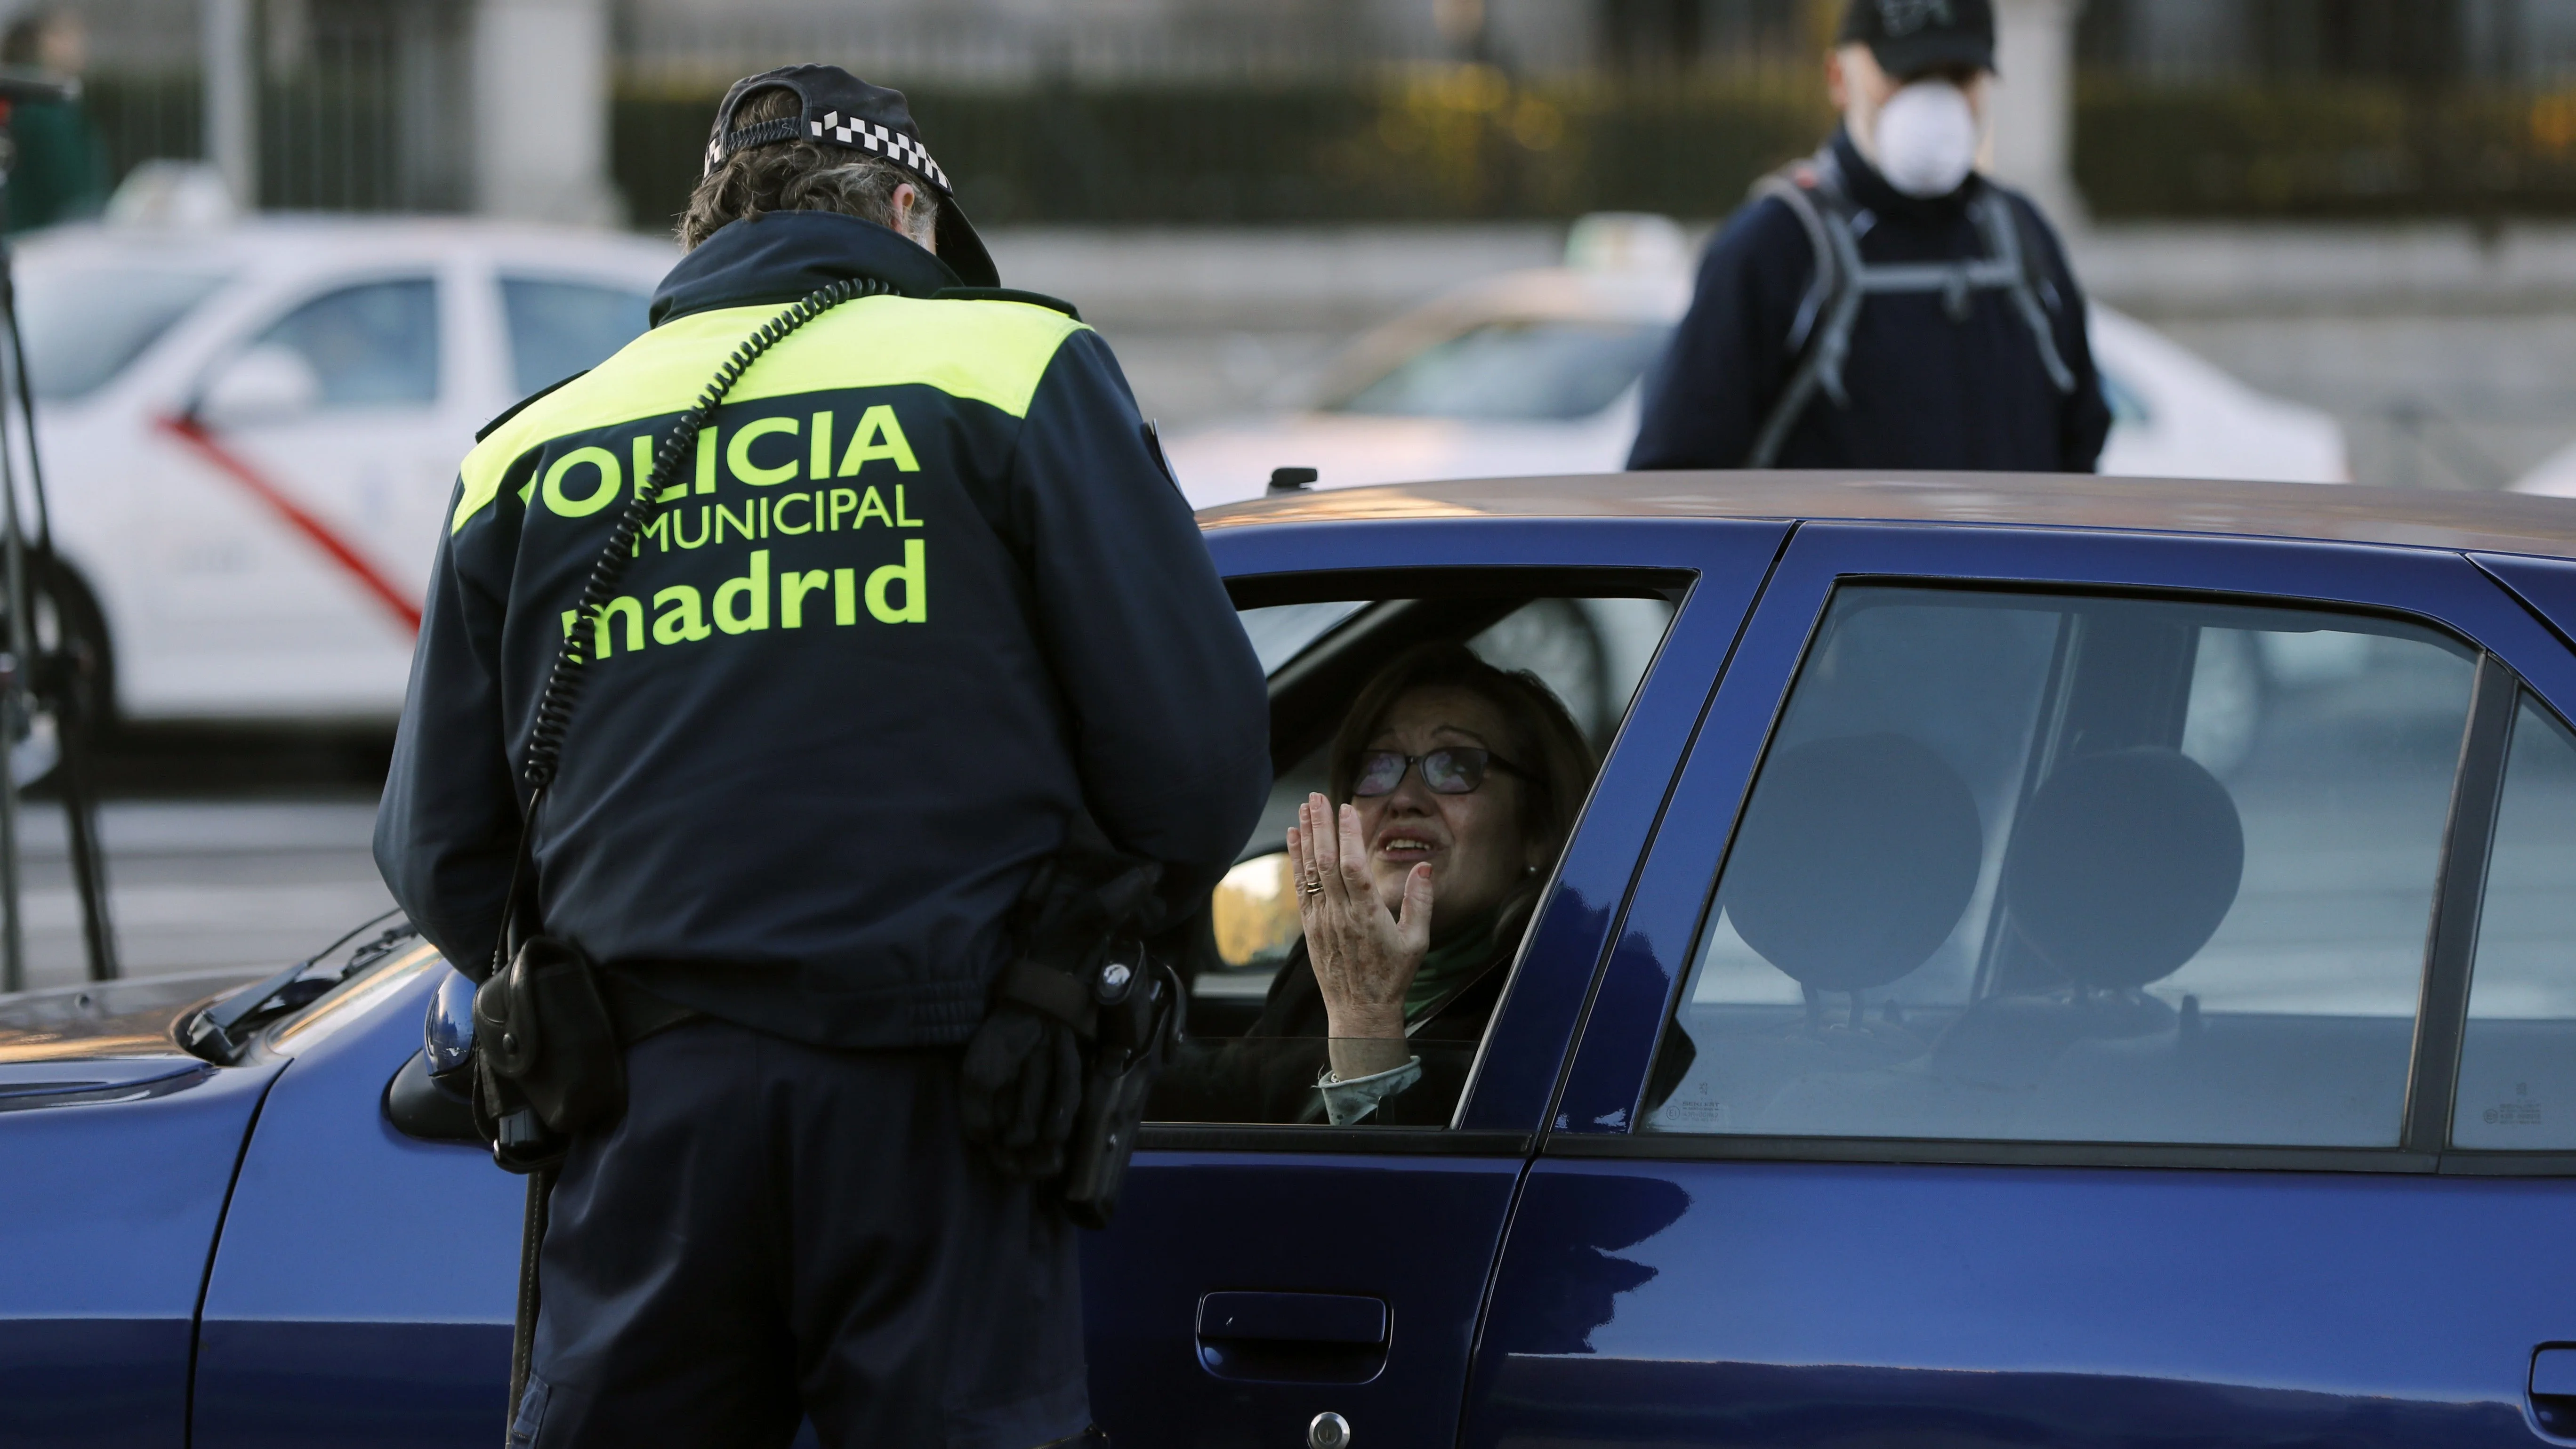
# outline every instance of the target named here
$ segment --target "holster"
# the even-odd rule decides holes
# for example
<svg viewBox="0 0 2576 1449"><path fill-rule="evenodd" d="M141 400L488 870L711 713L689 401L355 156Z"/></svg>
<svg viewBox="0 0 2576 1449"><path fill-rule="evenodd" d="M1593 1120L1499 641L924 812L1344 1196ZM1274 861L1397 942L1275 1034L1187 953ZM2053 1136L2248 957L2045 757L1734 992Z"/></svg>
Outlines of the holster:
<svg viewBox="0 0 2576 1449"><path fill-rule="evenodd" d="M624 1052L597 967L577 945L541 934L523 942L507 964L478 987L474 1000L476 1058L474 1102L477 1122L492 1143L496 1163L513 1172L527 1173L559 1162L571 1135L613 1124L625 1108Z"/></svg>
<svg viewBox="0 0 2576 1449"><path fill-rule="evenodd" d="M1116 851L1087 817L1081 817L1065 848L1047 862L1022 899L1018 956L996 982L994 996L1055 1017L1073 1028L1083 1057L1083 1085L1056 1190L1067 1216L1080 1227L1103 1228L1111 1221L1151 1086L1184 1028L1185 996L1177 972L1147 954L1141 939L1153 909L1161 865Z"/></svg>
<svg viewBox="0 0 2576 1449"><path fill-rule="evenodd" d="M1096 1033L1086 1044L1084 1082L1058 1190L1068 1217L1081 1227L1106 1228L1113 1215L1151 1087L1182 1033L1185 998L1177 972L1147 955L1140 943L1128 942L1112 953L1094 982Z"/></svg>
<svg viewBox="0 0 2576 1449"><path fill-rule="evenodd" d="M512 1173L533 1173L560 1163L572 1135L613 1124L623 1112L627 1096L622 1039L599 969L577 944L544 934L537 919L533 832L543 790L529 801L494 964L474 994L473 1110L498 1165Z"/></svg>

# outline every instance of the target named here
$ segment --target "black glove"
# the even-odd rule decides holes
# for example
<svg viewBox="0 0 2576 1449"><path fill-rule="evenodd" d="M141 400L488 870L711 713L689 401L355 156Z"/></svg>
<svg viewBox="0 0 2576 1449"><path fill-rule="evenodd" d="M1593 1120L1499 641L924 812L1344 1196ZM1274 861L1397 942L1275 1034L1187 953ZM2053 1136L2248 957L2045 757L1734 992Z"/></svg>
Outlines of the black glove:
<svg viewBox="0 0 2576 1449"><path fill-rule="evenodd" d="M968 1141L984 1147L1007 1176L1041 1181L1059 1177L1082 1091L1082 1061L1075 1032L1062 1020L1008 1000L997 1002L967 1046L963 1064L960 1106L963 1132Z"/></svg>

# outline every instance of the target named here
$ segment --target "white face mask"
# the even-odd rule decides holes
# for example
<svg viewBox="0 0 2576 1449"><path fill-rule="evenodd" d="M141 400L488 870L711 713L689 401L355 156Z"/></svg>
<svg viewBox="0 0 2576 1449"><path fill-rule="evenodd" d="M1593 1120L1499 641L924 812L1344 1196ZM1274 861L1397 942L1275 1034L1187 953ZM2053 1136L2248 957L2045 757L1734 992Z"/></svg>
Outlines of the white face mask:
<svg viewBox="0 0 2576 1449"><path fill-rule="evenodd" d="M1910 197L1927 198L1946 195L1958 188L1973 168L1979 141L1979 125L1966 95L1955 83L1927 78L1904 85L1880 108L1875 119L1874 162L1891 186Z"/></svg>

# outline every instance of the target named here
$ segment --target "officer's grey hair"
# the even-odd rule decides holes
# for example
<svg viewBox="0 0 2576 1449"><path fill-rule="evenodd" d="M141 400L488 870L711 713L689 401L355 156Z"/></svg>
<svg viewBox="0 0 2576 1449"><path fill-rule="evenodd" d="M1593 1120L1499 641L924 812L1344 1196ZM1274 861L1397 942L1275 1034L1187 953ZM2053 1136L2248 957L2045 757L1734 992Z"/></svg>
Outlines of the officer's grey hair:
<svg viewBox="0 0 2576 1449"><path fill-rule="evenodd" d="M696 186L678 226L682 249L692 249L725 224L775 211L816 210L838 212L893 227L893 195L899 184L912 183L917 196L907 219L909 236L927 246L934 235L939 202L930 186L896 165L843 148L800 141L755 147L734 154ZM732 124L737 128L795 115L799 104L793 91L774 89L754 94L739 104Z"/></svg>

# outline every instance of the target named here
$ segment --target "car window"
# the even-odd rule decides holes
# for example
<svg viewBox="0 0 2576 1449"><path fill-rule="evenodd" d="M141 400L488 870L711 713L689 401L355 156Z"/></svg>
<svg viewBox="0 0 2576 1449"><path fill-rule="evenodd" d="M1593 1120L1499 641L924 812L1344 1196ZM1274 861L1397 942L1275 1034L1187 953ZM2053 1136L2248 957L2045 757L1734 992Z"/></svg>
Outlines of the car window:
<svg viewBox="0 0 2576 1449"><path fill-rule="evenodd" d="M639 290L580 282L507 277L501 283L511 349L514 384L522 396L594 367L646 330L649 295Z"/></svg>
<svg viewBox="0 0 2576 1449"><path fill-rule="evenodd" d="M2432 902L2475 666L2472 650L2415 625L2317 611L1858 586L1839 591L1798 677L1737 829L1694 968L1649 1094L1648 1131L1801 1136L2393 1147L2399 1140Z"/></svg>
<svg viewBox="0 0 2576 1449"><path fill-rule="evenodd" d="M1303 951L1297 882L1284 849L1284 836L1309 792L1328 790L1332 736L1378 671L1407 650L1453 643L1502 672L1527 672L1560 707L1576 748L1595 761L1607 749L1674 614L1666 597L1547 597L1463 600L1344 599L1247 609L1244 617L1271 672L1331 643L1317 697L1274 696L1274 747L1294 751L1239 861L1213 892L1205 953L1191 964L1190 1040L1156 1091L1148 1116L1164 1121L1320 1123L1331 1114L1314 1084L1332 1056L1317 1007L1300 1015L1295 997L1320 1001ZM1443 920L1434 897L1433 950L1422 970L1451 981L1456 1016L1427 989L1409 1028L1423 1077L1398 1102L1359 1125L1445 1125L1453 1111L1502 980L1512 956L1549 869L1537 865L1512 884L1501 906L1470 919ZM1513 720L1515 754L1535 750L1534 728ZM1448 878L1449 864L1435 860L1435 882ZM1569 820L1580 799L1567 802L1560 818Z"/></svg>
<svg viewBox="0 0 2576 1449"><path fill-rule="evenodd" d="M1489 322L1426 348L1325 409L1356 414L1540 421L1577 419L1602 411L1633 385L1659 354L1670 329L1664 325L1619 321L1526 320Z"/></svg>
<svg viewBox="0 0 2576 1449"><path fill-rule="evenodd" d="M2452 1136L2454 1146L2478 1149L2576 1149L2576 794L2576 735L2544 705L2525 695L2512 733L2481 912Z"/></svg>
<svg viewBox="0 0 2576 1449"><path fill-rule="evenodd" d="M17 294L32 390L40 400L71 400L85 396L108 383L224 281L220 276L195 272L99 268L45 273L39 285L26 286Z"/></svg>
<svg viewBox="0 0 2576 1449"><path fill-rule="evenodd" d="M308 365L318 386L317 405L328 408L431 404L438 399L440 343L435 282L426 277L361 284L326 292L301 304L255 339L252 347L277 346L292 351Z"/></svg>

